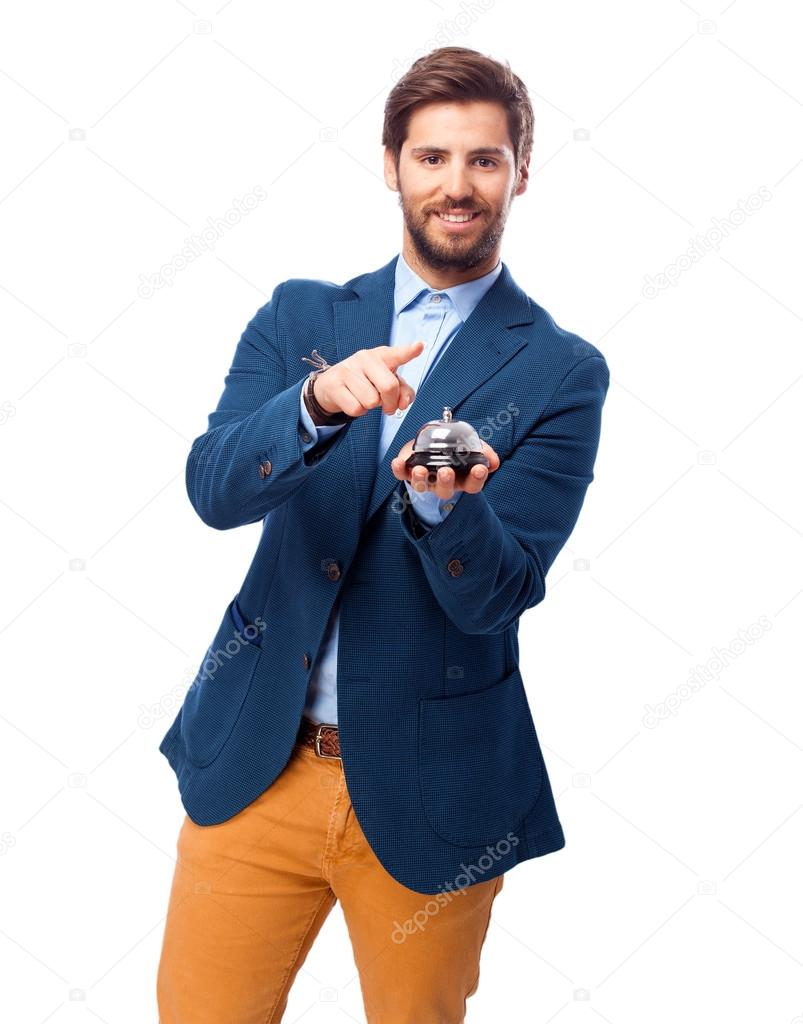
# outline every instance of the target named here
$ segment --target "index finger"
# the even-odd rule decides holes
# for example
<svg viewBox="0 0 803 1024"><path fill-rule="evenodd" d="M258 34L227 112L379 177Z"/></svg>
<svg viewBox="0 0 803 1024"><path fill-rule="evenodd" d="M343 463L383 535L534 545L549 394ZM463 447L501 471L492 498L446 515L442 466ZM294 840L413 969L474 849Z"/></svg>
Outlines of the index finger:
<svg viewBox="0 0 803 1024"><path fill-rule="evenodd" d="M380 356L389 368L393 370L419 355L423 349L424 341L417 340L410 344L398 346L388 347L386 351L380 350Z"/></svg>

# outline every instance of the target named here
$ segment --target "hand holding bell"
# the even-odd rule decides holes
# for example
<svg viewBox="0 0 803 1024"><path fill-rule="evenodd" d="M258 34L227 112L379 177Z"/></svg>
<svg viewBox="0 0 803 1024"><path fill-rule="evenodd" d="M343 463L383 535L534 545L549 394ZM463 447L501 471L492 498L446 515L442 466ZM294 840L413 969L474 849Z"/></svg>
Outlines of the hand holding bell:
<svg viewBox="0 0 803 1024"><path fill-rule="evenodd" d="M450 407L445 406L442 419L427 422L419 430L414 440L406 443L392 462L392 471L398 479L407 480L418 490L435 490L440 498L447 499L456 489L474 493L481 490L489 474L497 469L500 463L499 457L489 445L482 441L474 428L467 422L453 420Z"/></svg>

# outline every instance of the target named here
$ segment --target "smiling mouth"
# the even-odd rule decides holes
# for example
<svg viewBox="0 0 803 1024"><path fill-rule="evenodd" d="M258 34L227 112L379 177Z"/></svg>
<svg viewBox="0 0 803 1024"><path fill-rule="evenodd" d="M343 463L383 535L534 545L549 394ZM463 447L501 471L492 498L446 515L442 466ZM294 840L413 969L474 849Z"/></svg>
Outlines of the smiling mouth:
<svg viewBox="0 0 803 1024"><path fill-rule="evenodd" d="M468 214L452 214L435 211L435 216L448 223L467 223L474 220L481 215L479 211L472 212Z"/></svg>

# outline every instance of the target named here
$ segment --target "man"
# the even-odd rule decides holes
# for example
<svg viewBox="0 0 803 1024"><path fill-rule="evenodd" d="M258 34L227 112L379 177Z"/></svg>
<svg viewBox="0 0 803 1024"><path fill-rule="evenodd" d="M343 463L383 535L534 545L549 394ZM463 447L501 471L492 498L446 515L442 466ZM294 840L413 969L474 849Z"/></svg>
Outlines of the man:
<svg viewBox="0 0 803 1024"><path fill-rule="evenodd" d="M592 479L609 371L600 350L563 329L516 285L499 252L512 199L526 191L532 141L532 112L525 87L509 68L472 50L448 46L418 59L387 99L383 137L386 184L398 193L404 221L402 251L382 268L343 284L295 278L281 283L247 326L207 431L194 441L187 462L187 493L202 521L219 530L263 521L259 546L241 588L230 601L184 705L159 746L176 774L185 809L157 983L161 1024L269 1024L282 1018L291 985L329 911L339 899L348 928L370 1024L459 1024L478 982L480 953L504 872L518 863L562 848L565 842L518 665L518 618L544 598L546 573L571 532ZM424 467L406 468L418 430L448 407L478 431L489 466L475 466L462 481L444 466L431 484Z"/></svg>

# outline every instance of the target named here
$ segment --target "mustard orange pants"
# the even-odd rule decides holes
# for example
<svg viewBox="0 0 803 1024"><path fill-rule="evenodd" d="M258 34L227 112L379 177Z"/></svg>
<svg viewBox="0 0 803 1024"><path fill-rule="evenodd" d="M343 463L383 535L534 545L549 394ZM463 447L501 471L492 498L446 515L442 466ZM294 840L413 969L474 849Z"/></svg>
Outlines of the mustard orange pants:
<svg viewBox="0 0 803 1024"><path fill-rule="evenodd" d="M271 786L243 810L221 824L199 827L186 814L178 835L177 855L157 976L157 995L160 1024L274 1024L282 1020L291 986L315 938L336 901L340 900L357 967L368 1024L464 1024L467 998L478 988L480 955L490 920L492 903L503 884L503 875L435 896L418 893L398 883L381 865L367 842L353 811L340 759L319 757L313 749L297 743L288 764Z"/></svg>

